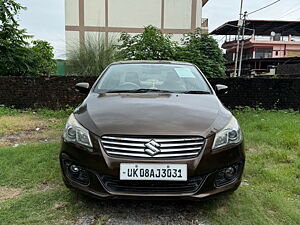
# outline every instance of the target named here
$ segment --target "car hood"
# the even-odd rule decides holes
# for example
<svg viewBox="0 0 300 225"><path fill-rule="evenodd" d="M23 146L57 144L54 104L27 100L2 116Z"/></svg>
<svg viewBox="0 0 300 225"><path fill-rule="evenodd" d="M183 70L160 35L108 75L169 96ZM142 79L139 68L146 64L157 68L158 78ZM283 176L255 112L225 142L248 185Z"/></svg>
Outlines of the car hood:
<svg viewBox="0 0 300 225"><path fill-rule="evenodd" d="M225 109L216 96L211 94L206 95L186 94L152 93L119 93L103 94L91 93L79 107L74 112L75 116L80 123L92 132L99 136L106 134L146 135L193 135L206 137L213 134L225 126L229 121L232 115L229 111Z"/></svg>

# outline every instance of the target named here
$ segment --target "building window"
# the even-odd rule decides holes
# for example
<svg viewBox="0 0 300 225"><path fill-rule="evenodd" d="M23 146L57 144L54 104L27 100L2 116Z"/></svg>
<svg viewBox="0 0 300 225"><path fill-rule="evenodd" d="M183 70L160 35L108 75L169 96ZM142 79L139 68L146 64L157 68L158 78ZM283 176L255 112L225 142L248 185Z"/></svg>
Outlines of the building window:
<svg viewBox="0 0 300 225"><path fill-rule="evenodd" d="M226 52L225 58L226 58L228 62L231 62L235 60L235 53L231 52Z"/></svg>
<svg viewBox="0 0 300 225"><path fill-rule="evenodd" d="M243 59L245 60L254 58L253 57L253 49L246 49L244 50Z"/></svg>
<svg viewBox="0 0 300 225"><path fill-rule="evenodd" d="M257 48L255 54L255 58L261 59L264 58L272 58L273 49L271 48Z"/></svg>

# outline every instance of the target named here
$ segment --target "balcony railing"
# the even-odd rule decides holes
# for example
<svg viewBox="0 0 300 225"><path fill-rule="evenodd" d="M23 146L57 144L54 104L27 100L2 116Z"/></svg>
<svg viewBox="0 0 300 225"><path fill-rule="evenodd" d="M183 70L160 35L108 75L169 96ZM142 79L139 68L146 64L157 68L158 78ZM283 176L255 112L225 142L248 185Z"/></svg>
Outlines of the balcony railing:
<svg viewBox="0 0 300 225"><path fill-rule="evenodd" d="M246 35L245 38L246 41L255 41L272 42L292 42L300 42L300 36L281 36L280 38L276 39L270 36L252 36ZM235 35L232 39L232 36L227 36L225 41L226 45L228 43L235 43L237 40ZM241 41L241 36L240 39Z"/></svg>

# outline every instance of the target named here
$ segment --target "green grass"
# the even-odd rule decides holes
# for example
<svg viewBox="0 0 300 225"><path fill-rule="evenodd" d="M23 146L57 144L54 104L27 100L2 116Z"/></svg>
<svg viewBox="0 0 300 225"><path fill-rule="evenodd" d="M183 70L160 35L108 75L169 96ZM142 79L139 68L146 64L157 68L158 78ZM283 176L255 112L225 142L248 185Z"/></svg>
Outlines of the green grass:
<svg viewBox="0 0 300 225"><path fill-rule="evenodd" d="M1 166L2 168L1 173L0 186L7 186L15 188L20 188L27 189L34 188L42 184L44 180L48 180L51 184L56 184L60 183L60 176L58 164L58 157L60 145L57 143L48 143L44 144L37 144L23 145L19 147L13 149L10 147L2 147L0 151L0 155L2 159L8 159L2 161Z"/></svg>
<svg viewBox="0 0 300 225"><path fill-rule="evenodd" d="M246 109L234 112L240 122L243 129L246 142L246 152L247 158L244 179L248 185L242 185L234 194L218 196L218 198L201 202L187 202L180 203L180 213L191 206L193 212L187 219L191 222L197 219L204 220L209 224L283 224L300 224L300 114L292 111L271 111ZM114 212L114 205L120 202L110 202L105 203L82 197L78 201L76 195L65 188L62 182L58 160L59 143L53 142L51 143L33 143L15 148L11 147L0 147L0 160L1 164L0 177L0 189L3 187L20 190L21 194L16 197L2 201L0 199L0 224L70 224L75 221L79 214L97 210L103 217L99 217L99 224L104 224ZM64 120L69 113L49 111L36 112L35 117L44 118L53 118L58 117ZM130 201L121 202L126 207L131 207L132 212L140 210ZM10 110L0 108L0 117L11 114ZM19 116L20 112L13 110L13 115ZM149 203L143 202L143 207L148 208ZM173 207L171 203L166 203L164 207ZM159 208L161 203L150 203ZM56 204L63 204L61 208L57 209ZM179 212L174 211L174 217Z"/></svg>
<svg viewBox="0 0 300 225"><path fill-rule="evenodd" d="M0 106L0 117L3 116L20 116L25 114L26 115L34 115L38 117L39 118L48 118L65 119L72 113L73 109L74 108L70 107L64 110L60 110L40 109L35 109L37 110L29 109L22 110L20 109L10 108L2 106Z"/></svg>

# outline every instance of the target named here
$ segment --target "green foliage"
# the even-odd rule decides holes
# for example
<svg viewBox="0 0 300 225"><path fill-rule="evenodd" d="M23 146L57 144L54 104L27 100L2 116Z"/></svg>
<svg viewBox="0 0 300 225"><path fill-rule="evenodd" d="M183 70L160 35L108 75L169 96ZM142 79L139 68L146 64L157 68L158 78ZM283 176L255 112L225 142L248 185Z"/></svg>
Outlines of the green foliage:
<svg viewBox="0 0 300 225"><path fill-rule="evenodd" d="M116 45L112 39L106 45L104 37L99 36L95 38L90 37L78 46L74 45L72 49L67 53L68 59L66 62L67 74L69 75L92 76L99 76L104 69L112 62L120 60L120 55L117 49Z"/></svg>
<svg viewBox="0 0 300 225"><path fill-rule="evenodd" d="M25 9L24 7L12 0L1 0L0 3L0 65L1 63L0 72L0 76L7 75L12 75L19 74L26 70L27 66L25 62L28 51L29 50L25 47L29 44L25 40L31 37L26 34L26 29L18 29L19 25L14 17L17 16L20 10Z"/></svg>
<svg viewBox="0 0 300 225"><path fill-rule="evenodd" d="M171 35L163 34L159 29L152 26L145 27L145 33L132 36L126 33L123 33L120 38L121 44L119 48L123 57L127 60L172 60L189 62L198 66L207 77L221 77L225 76L225 65L224 67L225 60L223 56L222 51L219 47L217 42L210 36L206 34L201 34L200 28L193 33L188 34L184 36L182 45L180 46L175 42L171 40Z"/></svg>
<svg viewBox="0 0 300 225"><path fill-rule="evenodd" d="M74 108L72 107L67 107L66 109L60 110L52 110L43 108L41 109L33 110L29 110L29 113L34 114L36 113L39 116L43 118L50 118L65 119L69 117L70 115L74 110ZM0 112L1 114L1 110Z"/></svg>
<svg viewBox="0 0 300 225"><path fill-rule="evenodd" d="M38 109L19 109L11 108L3 106L0 105L0 117L3 116L13 116L25 114L34 115L38 116L42 118L50 118L63 119L68 118L70 114L74 111L74 108L72 107L67 107L66 109L62 110L52 110L44 108Z"/></svg>
<svg viewBox="0 0 300 225"><path fill-rule="evenodd" d="M49 43L41 41L32 41L33 47L30 46L27 40L33 36L31 36L26 34L26 29L19 29L19 25L15 17L19 14L20 10L27 9L13 0L1 0L0 4L0 76L6 76L11 75L15 76L24 75L41 75L50 74L55 71L55 65L53 61L53 57L52 48Z"/></svg>
<svg viewBox="0 0 300 225"><path fill-rule="evenodd" d="M171 60L174 58L175 44L171 39L171 35L166 35L162 33L159 29L152 26L147 26L149 27L145 27L145 31L141 34L136 35L132 36L126 33L122 33L120 39L122 43L120 47L121 53L123 57L127 60Z"/></svg>
<svg viewBox="0 0 300 225"><path fill-rule="evenodd" d="M53 49L54 49L47 41L37 40L31 42L33 46L29 49L31 52L30 58L29 58L31 65L29 68L29 74L36 75L53 75L56 69L56 63L54 59Z"/></svg>
<svg viewBox="0 0 300 225"><path fill-rule="evenodd" d="M0 20L2 23L17 24L17 22L14 18L14 16L18 14L18 13L21 9L25 9L26 8L22 6L18 3L13 0L1 0L0 3Z"/></svg>
<svg viewBox="0 0 300 225"><path fill-rule="evenodd" d="M219 47L217 41L207 34L201 34L200 28L193 33L187 34L183 39L183 46L177 47L176 56L176 60L180 61L184 61L192 63L199 67L202 71L207 77L225 77L225 65L224 67L225 59L223 56L222 51Z"/></svg>
<svg viewBox="0 0 300 225"><path fill-rule="evenodd" d="M0 117L3 116L7 115L11 115L12 116L17 114L18 112L18 110L16 109L5 107L1 105L0 106Z"/></svg>

